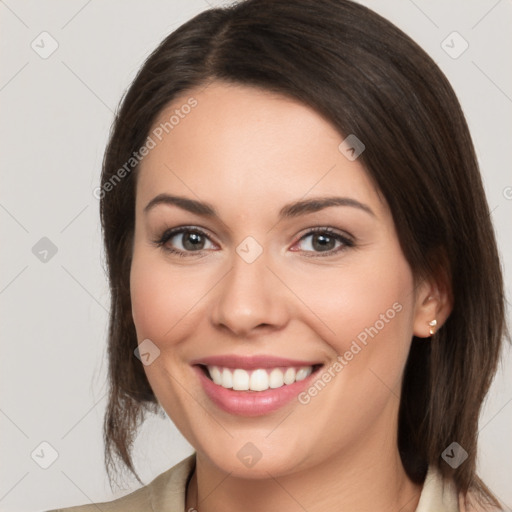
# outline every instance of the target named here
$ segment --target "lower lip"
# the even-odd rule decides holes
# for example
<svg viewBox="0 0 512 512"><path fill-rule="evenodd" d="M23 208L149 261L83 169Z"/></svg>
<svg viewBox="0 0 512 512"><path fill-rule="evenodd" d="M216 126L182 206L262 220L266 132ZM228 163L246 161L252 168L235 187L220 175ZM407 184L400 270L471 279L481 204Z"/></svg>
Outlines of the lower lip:
<svg viewBox="0 0 512 512"><path fill-rule="evenodd" d="M300 393L309 386L312 380L317 377L318 370L314 372L306 378L289 385L285 385L279 388L256 392L254 391L236 391L232 389L228 389L216 384L206 376L200 366L195 365L193 368L196 372L206 394L210 399L214 403L223 410L231 414L243 416L259 416L271 413L281 408L293 400Z"/></svg>

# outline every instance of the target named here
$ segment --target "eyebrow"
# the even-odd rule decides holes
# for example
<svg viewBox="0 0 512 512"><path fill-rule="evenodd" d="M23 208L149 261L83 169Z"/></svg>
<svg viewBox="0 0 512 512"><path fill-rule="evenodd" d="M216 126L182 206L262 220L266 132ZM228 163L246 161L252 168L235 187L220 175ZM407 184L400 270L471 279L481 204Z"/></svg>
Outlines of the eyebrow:
<svg viewBox="0 0 512 512"><path fill-rule="evenodd" d="M297 201L286 205L279 211L279 218L291 218L310 213L314 213L329 207L338 206L345 206L357 208L375 217L376 215L369 206L352 198L344 197L321 197ZM219 217L218 212L211 204L183 197L163 193L158 195L149 202L144 209L145 214L159 204L174 205L185 210L198 215L208 217Z"/></svg>

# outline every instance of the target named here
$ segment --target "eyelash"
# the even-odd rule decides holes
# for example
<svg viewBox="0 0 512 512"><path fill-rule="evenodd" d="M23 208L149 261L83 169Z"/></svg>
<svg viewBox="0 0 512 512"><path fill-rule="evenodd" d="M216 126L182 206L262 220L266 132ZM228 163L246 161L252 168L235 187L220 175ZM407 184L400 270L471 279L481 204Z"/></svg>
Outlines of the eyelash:
<svg viewBox="0 0 512 512"><path fill-rule="evenodd" d="M154 245L172 254L182 257L191 257L200 255L205 250L191 251L183 251L172 248L165 245L168 241L176 235L184 233L192 233L199 234L210 239L207 233L201 229L196 227L182 226L183 227L173 228L165 231L160 237L153 241ZM326 234L330 237L342 243L342 245L336 249L332 249L328 251L301 251L307 254L313 252L315 255L308 255L305 257L322 257L331 256L347 249L355 246L354 241L348 237L341 234L329 227L317 227L312 228L299 239L296 243L301 241L308 237L317 233Z"/></svg>

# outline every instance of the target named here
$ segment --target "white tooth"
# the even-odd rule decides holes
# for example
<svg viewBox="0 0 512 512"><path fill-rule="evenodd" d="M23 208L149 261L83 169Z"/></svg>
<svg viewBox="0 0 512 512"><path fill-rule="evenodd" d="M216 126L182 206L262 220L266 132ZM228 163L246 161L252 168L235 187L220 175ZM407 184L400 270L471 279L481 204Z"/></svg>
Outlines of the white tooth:
<svg viewBox="0 0 512 512"><path fill-rule="evenodd" d="M224 368L222 372L222 380L221 384L223 387L228 389L233 387L233 377L231 371L225 368Z"/></svg>
<svg viewBox="0 0 512 512"><path fill-rule="evenodd" d="M243 391L249 390L256 391L264 391L270 388L274 389L303 380L309 376L313 370L313 366L301 367L297 370L291 366L284 372L279 368L274 368L269 374L266 369L257 369L250 373L243 369L236 369L232 370L216 366L207 366L210 376L214 383L227 389L231 389Z"/></svg>
<svg viewBox="0 0 512 512"><path fill-rule="evenodd" d="M269 387L273 389L278 388L284 385L284 377L283 373L280 369L276 368L271 371L269 378Z"/></svg>
<svg viewBox="0 0 512 512"><path fill-rule="evenodd" d="M248 372L242 369L235 369L233 373L233 377L232 381L234 390L249 390L249 376Z"/></svg>
<svg viewBox="0 0 512 512"><path fill-rule="evenodd" d="M297 371L296 378L295 376L296 381L300 381L305 379L311 372L311 367L302 367Z"/></svg>
<svg viewBox="0 0 512 512"><path fill-rule="evenodd" d="M249 389L255 391L264 391L268 389L269 385L269 377L267 371L263 369L258 369L253 371L250 377L250 382Z"/></svg>
<svg viewBox="0 0 512 512"><path fill-rule="evenodd" d="M222 384L222 380L223 380L221 371L220 370L217 366L207 366L208 370L210 374L210 376L215 384L220 385Z"/></svg>
<svg viewBox="0 0 512 512"><path fill-rule="evenodd" d="M288 367L284 375L284 383L288 385L289 385L295 382L296 370L292 367Z"/></svg>

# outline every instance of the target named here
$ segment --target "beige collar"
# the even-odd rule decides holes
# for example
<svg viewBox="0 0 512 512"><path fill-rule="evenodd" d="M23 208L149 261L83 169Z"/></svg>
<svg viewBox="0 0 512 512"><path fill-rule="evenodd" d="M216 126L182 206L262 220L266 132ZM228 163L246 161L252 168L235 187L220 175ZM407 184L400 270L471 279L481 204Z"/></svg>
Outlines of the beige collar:
<svg viewBox="0 0 512 512"><path fill-rule="evenodd" d="M428 470L420 497L416 512L459 512L458 499L458 495L454 483L449 481L445 481L435 466L429 466Z"/></svg>

